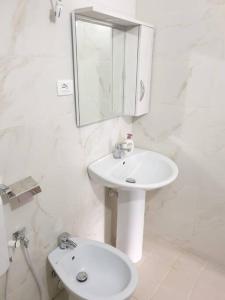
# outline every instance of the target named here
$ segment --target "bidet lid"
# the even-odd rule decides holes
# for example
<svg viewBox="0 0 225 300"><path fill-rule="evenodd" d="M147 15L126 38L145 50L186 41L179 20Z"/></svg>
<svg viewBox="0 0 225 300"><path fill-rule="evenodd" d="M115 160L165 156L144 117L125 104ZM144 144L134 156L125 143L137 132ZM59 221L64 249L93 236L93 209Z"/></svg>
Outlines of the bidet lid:
<svg viewBox="0 0 225 300"><path fill-rule="evenodd" d="M131 296L137 284L137 272L135 267L128 257L119 250L111 246L96 241L77 239L76 238L72 240L78 244L77 248L70 250L62 250L58 248L51 253L50 253L48 258L52 266L68 290L72 293L84 299L99 300L120 300L128 298ZM81 281L77 280L79 274L87 276L87 280Z"/></svg>

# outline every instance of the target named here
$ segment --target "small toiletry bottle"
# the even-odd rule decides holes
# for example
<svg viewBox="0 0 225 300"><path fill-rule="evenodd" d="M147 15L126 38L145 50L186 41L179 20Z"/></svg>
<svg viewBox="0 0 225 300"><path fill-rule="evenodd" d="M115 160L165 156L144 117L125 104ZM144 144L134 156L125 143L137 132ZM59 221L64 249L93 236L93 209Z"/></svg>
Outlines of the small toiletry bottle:
<svg viewBox="0 0 225 300"><path fill-rule="evenodd" d="M133 152L134 148L133 134L129 133L128 133L125 141L127 145L127 149L128 148L130 153Z"/></svg>

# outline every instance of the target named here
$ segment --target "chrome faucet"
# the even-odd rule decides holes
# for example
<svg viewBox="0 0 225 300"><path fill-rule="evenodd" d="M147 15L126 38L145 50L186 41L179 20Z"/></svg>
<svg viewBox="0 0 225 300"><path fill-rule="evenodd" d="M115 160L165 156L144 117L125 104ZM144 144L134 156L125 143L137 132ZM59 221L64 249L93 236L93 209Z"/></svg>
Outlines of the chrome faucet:
<svg viewBox="0 0 225 300"><path fill-rule="evenodd" d="M77 247L77 244L71 239L71 235L69 233L65 232L61 234L58 237L58 245L60 249L73 249Z"/></svg>
<svg viewBox="0 0 225 300"><path fill-rule="evenodd" d="M126 153L131 151L130 147L128 147L127 143L123 142L121 143L116 143L115 146L113 153L113 157L116 159L120 159L124 157Z"/></svg>
<svg viewBox="0 0 225 300"><path fill-rule="evenodd" d="M19 242L26 248L28 248L29 244L29 240L26 235L26 229L24 226L24 228L17 230L19 231L14 232L12 236L13 236L13 240L15 241L15 247L17 247L17 242Z"/></svg>

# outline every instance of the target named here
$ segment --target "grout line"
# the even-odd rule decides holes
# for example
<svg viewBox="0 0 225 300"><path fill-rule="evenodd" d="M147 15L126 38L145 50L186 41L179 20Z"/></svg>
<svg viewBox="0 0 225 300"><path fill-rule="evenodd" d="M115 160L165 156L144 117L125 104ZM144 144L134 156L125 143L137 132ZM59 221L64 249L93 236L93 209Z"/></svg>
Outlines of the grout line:
<svg viewBox="0 0 225 300"><path fill-rule="evenodd" d="M206 263L202 265L204 266L201 267L195 282L194 282L190 291L187 296L187 300L191 300L191 298L196 287L200 279L202 274L206 269L208 265L208 262L204 262Z"/></svg>
<svg viewBox="0 0 225 300"><path fill-rule="evenodd" d="M153 300L153 298L157 293L161 286L163 282L169 275L173 269L174 266L178 260L182 255L183 254L179 253L174 260L171 265L169 269L166 273L162 278L160 281L156 286L152 294L149 299L149 300Z"/></svg>

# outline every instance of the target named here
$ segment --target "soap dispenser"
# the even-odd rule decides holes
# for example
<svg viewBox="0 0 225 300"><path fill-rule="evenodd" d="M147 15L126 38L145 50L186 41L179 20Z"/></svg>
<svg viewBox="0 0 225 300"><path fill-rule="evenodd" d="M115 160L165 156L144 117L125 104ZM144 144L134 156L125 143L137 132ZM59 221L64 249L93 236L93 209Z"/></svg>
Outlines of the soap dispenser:
<svg viewBox="0 0 225 300"><path fill-rule="evenodd" d="M133 152L134 148L133 134L129 133L128 132L125 142L127 145L128 150L129 148L129 152Z"/></svg>

